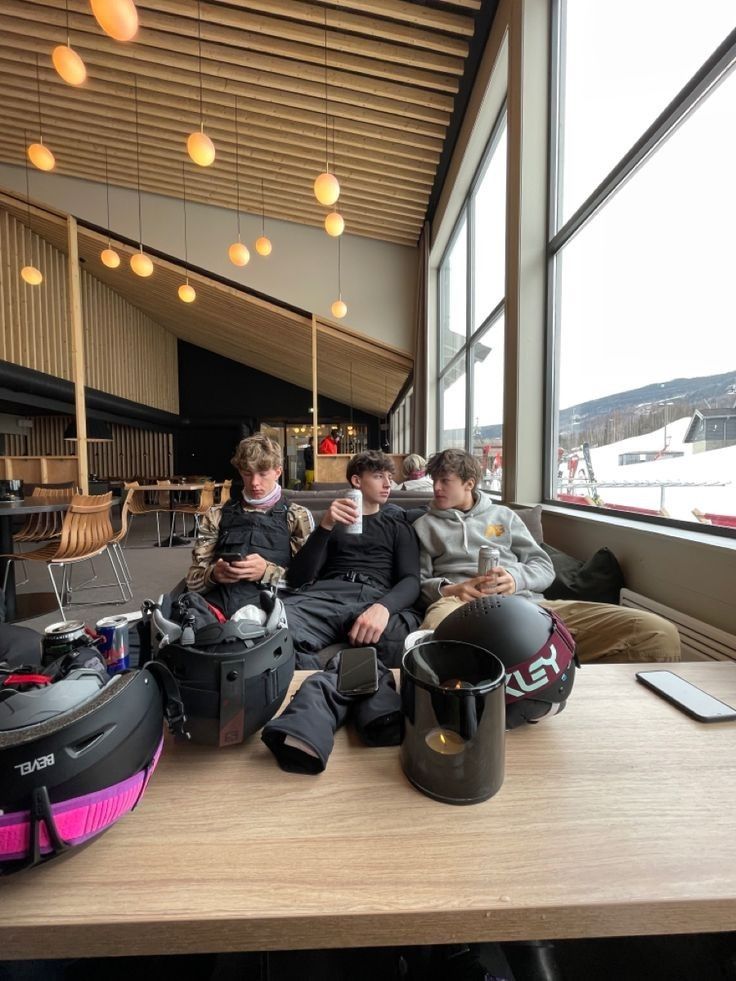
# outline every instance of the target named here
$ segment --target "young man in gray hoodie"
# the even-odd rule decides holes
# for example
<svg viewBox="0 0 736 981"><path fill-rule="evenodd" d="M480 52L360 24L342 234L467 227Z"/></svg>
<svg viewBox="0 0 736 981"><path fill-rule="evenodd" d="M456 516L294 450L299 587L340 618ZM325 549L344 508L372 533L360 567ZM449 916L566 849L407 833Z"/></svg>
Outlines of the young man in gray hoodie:
<svg viewBox="0 0 736 981"><path fill-rule="evenodd" d="M485 595L520 595L557 612L575 637L578 656L583 661L672 661L680 659L679 635L674 625L654 614L607 604L567 600L547 601L541 595L554 579L554 568L546 552L535 542L527 528L515 512L504 506L495 504L489 496L477 490L481 477L480 464L469 453L459 450L443 450L428 461L427 472L433 479L434 499L428 512L417 519L413 526L420 542L420 574L422 598L427 608L422 628L433 629L449 614L465 603ZM485 544L499 550L499 564L486 576L477 576L479 550Z"/></svg>

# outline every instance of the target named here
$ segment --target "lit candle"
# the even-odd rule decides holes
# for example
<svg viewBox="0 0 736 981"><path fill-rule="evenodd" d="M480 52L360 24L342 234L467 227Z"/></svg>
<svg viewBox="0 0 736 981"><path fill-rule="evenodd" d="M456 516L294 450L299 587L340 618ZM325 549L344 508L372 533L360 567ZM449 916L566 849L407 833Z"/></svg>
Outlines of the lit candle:
<svg viewBox="0 0 736 981"><path fill-rule="evenodd" d="M441 755L453 756L463 752L465 746L465 742L460 735L453 731L436 728L429 732L425 738L426 744L433 750Z"/></svg>
<svg viewBox="0 0 736 981"><path fill-rule="evenodd" d="M441 688L449 690L454 690L471 689L473 686L469 683L456 678L452 678L440 683Z"/></svg>

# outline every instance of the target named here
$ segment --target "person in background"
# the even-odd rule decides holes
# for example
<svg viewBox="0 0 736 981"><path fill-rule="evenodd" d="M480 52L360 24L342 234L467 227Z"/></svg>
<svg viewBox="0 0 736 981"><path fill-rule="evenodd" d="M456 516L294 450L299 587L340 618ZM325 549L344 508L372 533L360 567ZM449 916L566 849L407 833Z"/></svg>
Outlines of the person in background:
<svg viewBox="0 0 736 981"><path fill-rule="evenodd" d="M426 460L420 454L410 454L403 460L402 469L403 483L400 485L403 490L415 492L429 491L433 490L433 479L426 474Z"/></svg>
<svg viewBox="0 0 736 981"><path fill-rule="evenodd" d="M334 427L331 430L329 435L323 438L319 444L318 451L320 454L331 455L336 455L339 451L339 430Z"/></svg>
<svg viewBox="0 0 736 981"><path fill-rule="evenodd" d="M305 481L305 489L310 489L313 485L315 476L314 469L314 437L310 435L307 446L304 449Z"/></svg>
<svg viewBox="0 0 736 981"><path fill-rule="evenodd" d="M347 530L357 519L356 503L348 498L333 499L318 526L288 567L287 583L297 591L283 597L289 628L297 655L297 667L320 667L314 655L327 646L340 641L356 646L375 646L380 659L389 667L399 666L405 637L418 626L421 615L411 608L419 596L419 553L416 538L401 508L386 504L390 491L390 478L394 468L393 461L380 451L370 450L354 455L348 463L346 473L350 487L362 493L362 532L350 534Z"/></svg>
<svg viewBox="0 0 736 981"><path fill-rule="evenodd" d="M301 505L283 500L279 478L282 472L282 455L279 443L262 434L256 434L240 442L231 461L243 480L242 496L210 509L201 519L198 536L192 554L192 563L186 577L187 589L200 593L228 617L243 606L258 601L259 591L280 581L292 558L304 544L314 527L311 513Z"/></svg>
<svg viewBox="0 0 736 981"><path fill-rule="evenodd" d="M520 595L556 612L563 620L575 639L577 655L582 663L596 661L619 662L680 661L680 635L672 623L650 612L626 608L611 604L566 600L544 600L542 593L554 580L554 568L546 552L535 542L519 515L476 490L482 476L479 462L466 451L450 449L439 452L429 459L427 470L434 483L434 499L428 511L415 520L413 527L420 544L420 565L423 599L427 606L422 628L435 629L443 619L466 603L487 595ZM490 544L500 551L499 565L483 576L477 575L479 548Z"/></svg>

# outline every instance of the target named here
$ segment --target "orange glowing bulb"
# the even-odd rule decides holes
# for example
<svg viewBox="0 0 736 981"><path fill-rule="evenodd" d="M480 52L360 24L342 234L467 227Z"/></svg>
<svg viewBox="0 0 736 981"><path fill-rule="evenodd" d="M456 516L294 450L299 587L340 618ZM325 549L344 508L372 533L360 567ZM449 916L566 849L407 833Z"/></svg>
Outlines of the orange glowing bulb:
<svg viewBox="0 0 736 981"><path fill-rule="evenodd" d="M151 276L154 270L153 263L149 256L141 251L132 254L130 261L130 265L133 272L137 275L145 278Z"/></svg>
<svg viewBox="0 0 736 981"><path fill-rule="evenodd" d="M138 15L134 0L90 0L92 11L97 22L104 32L114 39L120 41L130 41L136 34L138 30Z"/></svg>
<svg viewBox="0 0 736 981"><path fill-rule="evenodd" d="M323 172L314 180L314 194L319 203L326 206L331 206L336 202L340 194L340 186L336 176L327 172Z"/></svg>
<svg viewBox="0 0 736 981"><path fill-rule="evenodd" d="M324 224L325 229L328 234L333 237L338 237L343 233L345 226L345 222L341 214L335 211L330 213L325 217Z"/></svg>
<svg viewBox="0 0 736 981"><path fill-rule="evenodd" d="M52 52L52 61L55 69L60 77L69 84L75 86L83 84L87 77L86 67L80 55L68 45L57 45Z"/></svg>
<svg viewBox="0 0 736 981"><path fill-rule="evenodd" d="M121 261L118 253L114 250L110 248L105 248L100 254L101 262L107 267L113 269L119 267Z"/></svg>
<svg viewBox="0 0 736 981"><path fill-rule="evenodd" d="M255 243L255 248L258 254L263 257L266 257L272 253L272 243L265 235L258 238Z"/></svg>
<svg viewBox="0 0 736 981"><path fill-rule="evenodd" d="M341 298L332 303L331 308L331 312L336 319L341 319L345 317L347 313L347 306Z"/></svg>
<svg viewBox="0 0 736 981"><path fill-rule="evenodd" d="M194 288L188 283L181 284L178 288L178 295L181 300L186 303L192 303L196 298L196 292Z"/></svg>
<svg viewBox="0 0 736 981"><path fill-rule="evenodd" d="M216 154L214 145L209 137L202 131L194 131L187 137L187 151L192 161L196 164L203 167L209 166L214 162Z"/></svg>
<svg viewBox="0 0 736 981"><path fill-rule="evenodd" d="M242 242L238 241L230 245L228 251L228 255L231 262L236 266L242 267L248 264L250 257L250 253L247 247Z"/></svg>
<svg viewBox="0 0 736 981"><path fill-rule="evenodd" d="M42 171L51 171L55 166L55 158L52 152L42 143L34 143L29 146L27 151L28 157L32 164Z"/></svg>
<svg viewBox="0 0 736 981"><path fill-rule="evenodd" d="M43 282L43 276L39 269L32 265L30 266L24 266L20 272L21 278L28 284L33 286L38 285Z"/></svg>

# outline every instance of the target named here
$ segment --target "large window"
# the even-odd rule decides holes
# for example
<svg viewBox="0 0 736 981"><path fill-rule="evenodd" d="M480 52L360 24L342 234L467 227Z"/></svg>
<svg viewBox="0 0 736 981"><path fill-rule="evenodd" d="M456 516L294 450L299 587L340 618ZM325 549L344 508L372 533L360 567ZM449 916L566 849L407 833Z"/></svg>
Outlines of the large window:
<svg viewBox="0 0 736 981"><path fill-rule="evenodd" d="M736 8L732 0L707 0L695 8L666 0L630 0L624 3L559 0L556 15L553 172L550 249L553 324L551 498L695 522L698 511L718 524L720 515L735 515L736 437L736 280L734 273L736 214L736 139Z"/></svg>
<svg viewBox="0 0 736 981"><path fill-rule="evenodd" d="M439 347L438 356L439 448L467 448L480 460L491 487L500 491L502 452L504 341L506 169L506 112L498 120L438 270Z"/></svg>

